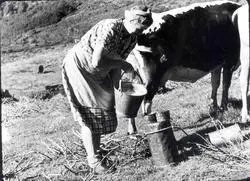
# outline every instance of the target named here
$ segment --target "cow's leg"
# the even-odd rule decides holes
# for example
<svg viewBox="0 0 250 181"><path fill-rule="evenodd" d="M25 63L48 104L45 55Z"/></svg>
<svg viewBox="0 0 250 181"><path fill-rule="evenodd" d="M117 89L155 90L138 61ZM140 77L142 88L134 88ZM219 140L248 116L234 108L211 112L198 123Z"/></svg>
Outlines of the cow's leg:
<svg viewBox="0 0 250 181"><path fill-rule="evenodd" d="M132 135L132 134L136 134L137 132L137 130L135 122L135 118L127 118L128 126L128 130L127 134Z"/></svg>
<svg viewBox="0 0 250 181"><path fill-rule="evenodd" d="M144 99L141 106L142 106L142 114L145 115L150 114L152 111L152 100L146 100Z"/></svg>
<svg viewBox="0 0 250 181"><path fill-rule="evenodd" d="M222 95L221 106L221 110L223 111L227 110L228 98L228 94L229 88L231 84L232 75L233 71L232 72L231 68L228 67L224 67L223 70L223 82Z"/></svg>
<svg viewBox="0 0 250 181"><path fill-rule="evenodd" d="M220 85L221 73L221 68L219 68L217 69L211 73L211 79L212 91L211 96L212 104L211 102L209 111L210 115L214 117L217 116L218 111L219 109L217 101L217 92Z"/></svg>
<svg viewBox="0 0 250 181"><path fill-rule="evenodd" d="M242 111L241 109L242 122L247 122L247 120L250 120L250 117L248 113L247 104L247 95L249 87L249 61L247 59L246 61L242 61L242 62L241 66L242 65L240 77L241 90L242 102ZM248 65L246 65L247 63ZM243 67L244 66L246 67Z"/></svg>
<svg viewBox="0 0 250 181"><path fill-rule="evenodd" d="M247 104L247 95L249 87L249 62L246 58L245 60L242 60L241 66L242 66L241 70L240 79L241 88L242 104L242 111L241 109L242 122L247 122L245 121L250 120L250 117L248 113Z"/></svg>
<svg viewBox="0 0 250 181"><path fill-rule="evenodd" d="M240 54L241 62L241 66L240 83L241 87L242 105L241 115L242 117L242 122L247 122L245 121L250 120L250 117L248 113L247 102L247 95L249 88L249 65L250 67L249 58L249 47L245 46L245 48L242 44L241 51L241 56Z"/></svg>
<svg viewBox="0 0 250 181"><path fill-rule="evenodd" d="M241 87L242 105L241 116L242 116L241 120L242 122L246 122L250 120L250 117L248 113L247 102L247 95L249 87L249 81L250 55L250 51L249 47L250 41L249 33L250 29L250 22L249 24L250 15L249 10L250 12L249 5L250 1L248 0L247 0L248 4L248 6L241 8L241 9L238 15L238 26L240 37L241 48L240 53L241 66L240 83Z"/></svg>

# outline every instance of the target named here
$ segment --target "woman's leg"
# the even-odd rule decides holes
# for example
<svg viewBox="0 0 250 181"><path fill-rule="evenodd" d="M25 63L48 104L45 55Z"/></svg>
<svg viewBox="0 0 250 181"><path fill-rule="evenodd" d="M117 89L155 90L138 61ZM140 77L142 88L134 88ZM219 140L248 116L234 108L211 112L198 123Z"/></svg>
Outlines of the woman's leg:
<svg viewBox="0 0 250 181"><path fill-rule="evenodd" d="M96 155L100 149L101 136L102 135L98 134L93 133L93 137L94 151Z"/></svg>
<svg viewBox="0 0 250 181"><path fill-rule="evenodd" d="M92 159L93 160L94 156L95 158L95 153L94 142L91 130L86 126L82 126L81 131L82 138L83 144L86 150L87 156L87 157ZM94 162L92 161L90 161L90 162Z"/></svg>
<svg viewBox="0 0 250 181"><path fill-rule="evenodd" d="M87 157L88 161L90 167L93 168L99 165L99 169L97 169L95 170L101 172L105 171L105 167L104 169L98 162L100 162L100 160L98 158L96 153L100 146L100 136L98 133L97 135L92 133L91 129L84 124L82 118L82 116L77 107L75 104L76 99L73 92L72 88L70 85L65 69L63 67L62 74L62 80L65 92L69 101L70 107L71 107L71 111L73 115L74 120L80 124L81 128L81 135L83 143L87 153Z"/></svg>
<svg viewBox="0 0 250 181"><path fill-rule="evenodd" d="M93 168L97 165L96 164L100 161L98 158L97 151L99 150L100 146L100 134L93 134L91 130L86 126L82 126L81 131L82 139L84 146L86 150L88 162L90 167Z"/></svg>

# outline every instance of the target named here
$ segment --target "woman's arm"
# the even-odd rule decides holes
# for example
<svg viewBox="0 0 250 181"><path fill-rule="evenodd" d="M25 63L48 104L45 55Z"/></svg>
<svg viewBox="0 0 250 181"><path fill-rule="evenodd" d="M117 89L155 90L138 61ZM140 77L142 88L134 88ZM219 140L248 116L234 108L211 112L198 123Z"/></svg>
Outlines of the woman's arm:
<svg viewBox="0 0 250 181"><path fill-rule="evenodd" d="M94 50L92 58L92 63L93 67L98 69L99 68L115 69L120 68L124 70L126 72L130 72L134 71L133 66L129 63L122 59L118 57L113 57L109 54L108 50L104 48L102 44L97 44L94 49Z"/></svg>

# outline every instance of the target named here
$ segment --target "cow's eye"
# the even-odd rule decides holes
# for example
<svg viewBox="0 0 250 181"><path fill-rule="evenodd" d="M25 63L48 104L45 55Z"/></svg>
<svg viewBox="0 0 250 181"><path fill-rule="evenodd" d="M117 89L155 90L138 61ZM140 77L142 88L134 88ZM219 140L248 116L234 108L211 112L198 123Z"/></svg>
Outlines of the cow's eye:
<svg viewBox="0 0 250 181"><path fill-rule="evenodd" d="M153 34L152 34L148 36L148 39L152 40L156 39L156 36Z"/></svg>

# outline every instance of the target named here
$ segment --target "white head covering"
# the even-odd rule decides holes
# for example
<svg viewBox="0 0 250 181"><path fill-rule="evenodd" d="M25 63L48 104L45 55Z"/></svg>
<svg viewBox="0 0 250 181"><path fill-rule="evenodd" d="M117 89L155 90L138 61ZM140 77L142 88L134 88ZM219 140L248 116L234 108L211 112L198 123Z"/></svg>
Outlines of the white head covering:
<svg viewBox="0 0 250 181"><path fill-rule="evenodd" d="M144 28L144 29L150 26L152 23L151 9L147 8L149 7L143 6L142 8L138 6L135 6L129 10L125 10L125 18L129 23L130 21L131 25L136 26L138 28Z"/></svg>

